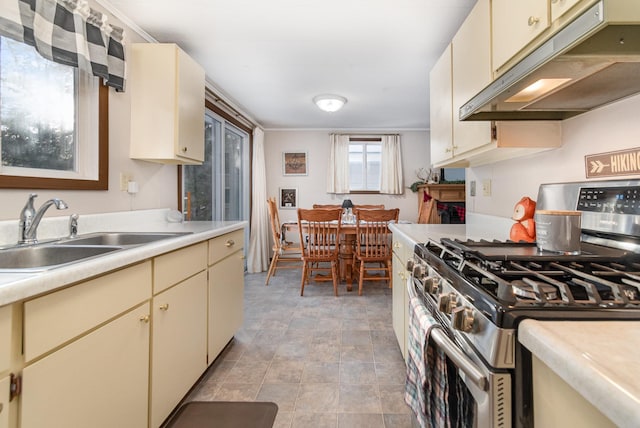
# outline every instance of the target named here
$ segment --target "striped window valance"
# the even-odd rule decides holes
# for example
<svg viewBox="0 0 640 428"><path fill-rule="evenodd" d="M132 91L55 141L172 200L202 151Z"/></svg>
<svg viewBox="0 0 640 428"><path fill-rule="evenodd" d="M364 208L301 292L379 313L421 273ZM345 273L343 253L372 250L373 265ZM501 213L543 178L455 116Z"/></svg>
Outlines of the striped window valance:
<svg viewBox="0 0 640 428"><path fill-rule="evenodd" d="M109 24L105 15L91 8L85 0L2 0L0 8L0 35L34 46L39 54L54 62L76 67L98 77L103 78L106 84L119 90L124 90L125 76L124 35L123 29Z"/></svg>

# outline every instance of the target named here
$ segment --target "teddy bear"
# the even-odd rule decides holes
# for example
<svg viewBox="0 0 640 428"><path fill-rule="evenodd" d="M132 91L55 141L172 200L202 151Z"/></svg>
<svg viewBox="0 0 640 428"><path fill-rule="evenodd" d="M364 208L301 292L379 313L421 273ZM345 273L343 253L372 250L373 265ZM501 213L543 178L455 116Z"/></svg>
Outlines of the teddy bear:
<svg viewBox="0 0 640 428"><path fill-rule="evenodd" d="M534 217L536 205L535 201L526 196L516 203L512 217L512 219L516 221L510 229L510 240L517 242L535 242L536 238L535 222Z"/></svg>

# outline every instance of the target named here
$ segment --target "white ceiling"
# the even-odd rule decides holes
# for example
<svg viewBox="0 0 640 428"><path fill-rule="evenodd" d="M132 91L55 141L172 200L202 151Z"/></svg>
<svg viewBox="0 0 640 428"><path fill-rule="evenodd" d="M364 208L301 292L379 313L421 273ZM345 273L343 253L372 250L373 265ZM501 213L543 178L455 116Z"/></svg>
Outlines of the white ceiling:
<svg viewBox="0 0 640 428"><path fill-rule="evenodd" d="M428 72L477 0L141 0L99 0L101 4L133 23L160 42L175 42L205 68L208 81L229 99L266 129L429 129L429 101ZM343 110L335 113L321 112L312 102L313 96L333 92L349 99Z"/></svg>

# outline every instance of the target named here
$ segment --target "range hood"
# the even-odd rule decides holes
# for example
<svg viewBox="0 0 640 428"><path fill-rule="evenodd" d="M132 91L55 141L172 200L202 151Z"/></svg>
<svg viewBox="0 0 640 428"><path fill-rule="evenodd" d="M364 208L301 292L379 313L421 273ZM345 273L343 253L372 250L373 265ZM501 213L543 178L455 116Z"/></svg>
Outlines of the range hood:
<svg viewBox="0 0 640 428"><path fill-rule="evenodd" d="M617 5L628 2L626 7L619 7L609 15L625 15L622 19L606 15L615 8L607 6L614 4L615 0L601 0L579 16L489 85L459 109L459 120L562 120L640 92L640 7L635 0L618 0ZM534 86L546 86L542 92Z"/></svg>

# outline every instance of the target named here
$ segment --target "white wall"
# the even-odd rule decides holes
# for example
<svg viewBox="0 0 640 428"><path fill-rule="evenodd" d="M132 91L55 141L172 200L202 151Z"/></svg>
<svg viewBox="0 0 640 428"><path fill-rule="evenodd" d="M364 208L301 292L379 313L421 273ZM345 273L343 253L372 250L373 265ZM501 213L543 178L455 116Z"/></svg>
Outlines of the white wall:
<svg viewBox="0 0 640 428"><path fill-rule="evenodd" d="M59 197L66 201L70 208L65 211L57 211L53 208L48 211L47 216L67 216L72 213L83 214L122 211L133 209L177 208L177 167L129 159L130 101L129 92L117 93L110 88L109 104L109 191L77 191L0 189L0 220L17 219L29 193L34 192L39 195L36 201L36 207L51 197ZM130 174L139 184L139 193L134 197L119 190L119 172ZM125 27L127 47L130 43L144 40L132 30L110 15L110 23ZM92 8L101 9L97 4L92 3Z"/></svg>
<svg viewBox="0 0 640 428"><path fill-rule="evenodd" d="M329 135L331 131L315 131L294 130L290 131L265 131L265 149L267 184L268 195L278 197L279 187L298 187L299 208L310 208L314 203L327 204L341 203L347 196L326 193L326 174L329 155ZM415 170L430 165L429 134L425 131L400 132L401 138L405 186L410 186L416 179ZM388 208L400 208L400 220L417 221L418 202L417 195L406 188L404 195L348 195L354 204L376 204L383 203ZM307 176L282 176L282 153L286 151L308 151L309 169ZM280 209L280 221L296 220L296 210ZM375 133L377 131L365 132L359 130L353 134Z"/></svg>
<svg viewBox="0 0 640 428"><path fill-rule="evenodd" d="M627 99L575 117L562 122L562 147L531 156L511 160L480 167L467 169L467 209L473 212L488 214L504 217L510 217L516 202L524 195L536 200L539 185L543 183L580 181L586 181L585 155L632 148L640 146L640 124L638 113L640 109L640 94ZM492 195L488 197L481 196L481 184L483 179L491 179ZM475 197L469 196L469 184L470 180L476 180L478 191Z"/></svg>

